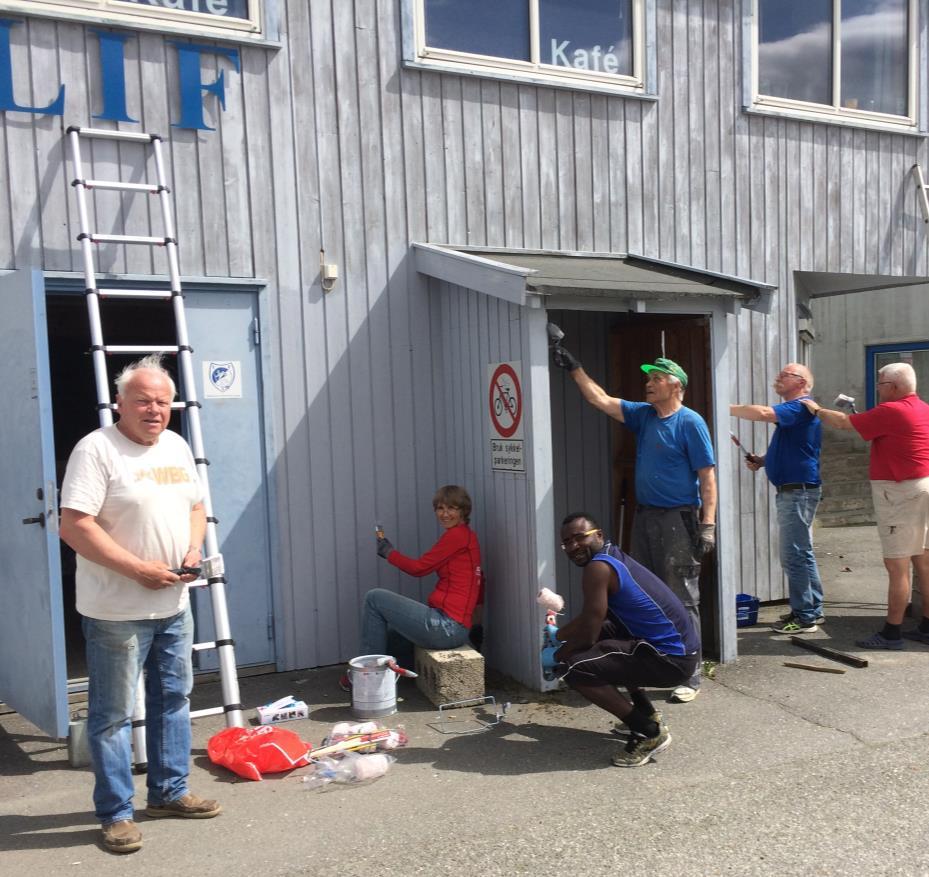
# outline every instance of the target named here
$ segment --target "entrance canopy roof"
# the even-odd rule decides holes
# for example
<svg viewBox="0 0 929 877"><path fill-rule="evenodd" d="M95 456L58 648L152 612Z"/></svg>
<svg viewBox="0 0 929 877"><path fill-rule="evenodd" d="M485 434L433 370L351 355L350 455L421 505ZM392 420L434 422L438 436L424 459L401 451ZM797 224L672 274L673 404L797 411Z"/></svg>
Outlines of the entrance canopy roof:
<svg viewBox="0 0 929 877"><path fill-rule="evenodd" d="M413 243L416 269L427 275L523 305L538 306L551 297L601 298L634 302L663 301L710 296L735 302L750 308L767 310L774 287L768 284L633 254L584 253L556 251L453 247L426 243Z"/></svg>
<svg viewBox="0 0 929 877"><path fill-rule="evenodd" d="M911 276L899 276L841 273L796 271L794 275L796 288L799 298L804 296L808 299L853 293L877 291L919 285L929 285L929 277Z"/></svg>

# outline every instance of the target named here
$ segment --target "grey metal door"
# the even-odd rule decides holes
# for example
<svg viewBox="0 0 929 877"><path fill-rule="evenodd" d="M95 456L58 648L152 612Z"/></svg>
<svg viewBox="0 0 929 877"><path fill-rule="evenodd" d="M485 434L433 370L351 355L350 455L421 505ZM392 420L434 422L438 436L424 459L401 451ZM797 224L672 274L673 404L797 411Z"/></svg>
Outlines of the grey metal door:
<svg viewBox="0 0 929 877"><path fill-rule="evenodd" d="M0 516L0 556L3 562L3 610L0 614L0 698L46 733L63 739L68 733L67 676L58 531L56 475L46 321L44 280L39 271L22 270L0 277L0 341L8 368L3 420L0 430L0 482L4 496Z"/></svg>
<svg viewBox="0 0 929 877"><path fill-rule="evenodd" d="M238 666L274 662L268 497L259 348L256 342L257 293L189 290L184 296L197 385L197 395L202 404L201 419L215 516L218 520L218 534L228 581L227 598ZM212 640L214 634L207 590L195 589L192 593L198 641ZM212 669L218 666L213 651L199 653L198 668Z"/></svg>

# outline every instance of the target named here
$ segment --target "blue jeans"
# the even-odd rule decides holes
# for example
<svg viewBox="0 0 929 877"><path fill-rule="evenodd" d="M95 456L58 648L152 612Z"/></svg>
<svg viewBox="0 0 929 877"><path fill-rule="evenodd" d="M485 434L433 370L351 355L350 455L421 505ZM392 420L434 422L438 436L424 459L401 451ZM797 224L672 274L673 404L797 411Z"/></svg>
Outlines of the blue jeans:
<svg viewBox="0 0 929 877"><path fill-rule="evenodd" d="M822 493L822 487L816 487L779 492L776 497L776 506L779 535L781 565L788 579L790 607L795 616L804 623L813 623L816 617L822 614L823 604L823 590L812 543L812 524Z"/></svg>
<svg viewBox="0 0 929 877"><path fill-rule="evenodd" d="M414 645L428 649L452 649L468 641L468 629L438 610L385 589L373 589L366 594L362 615L361 654L386 654L390 632L396 633Z"/></svg>
<svg viewBox="0 0 929 877"><path fill-rule="evenodd" d="M145 670L148 804L158 805L171 802L187 793L191 737L188 697L192 687L192 668L193 618L188 608L171 618L127 621L107 621L84 617L81 621L85 638L89 681L87 730L95 778L94 801L96 818L104 825L133 817L134 786L132 768L131 723L140 671Z"/></svg>

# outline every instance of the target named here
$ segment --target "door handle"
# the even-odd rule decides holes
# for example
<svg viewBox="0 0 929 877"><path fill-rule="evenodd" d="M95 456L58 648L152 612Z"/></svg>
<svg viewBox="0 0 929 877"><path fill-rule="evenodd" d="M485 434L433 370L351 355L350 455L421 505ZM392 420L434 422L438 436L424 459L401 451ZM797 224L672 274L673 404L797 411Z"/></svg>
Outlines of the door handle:
<svg viewBox="0 0 929 877"><path fill-rule="evenodd" d="M42 527L45 528L45 518L44 514L35 517L25 518L21 520L24 525L34 524L38 524Z"/></svg>

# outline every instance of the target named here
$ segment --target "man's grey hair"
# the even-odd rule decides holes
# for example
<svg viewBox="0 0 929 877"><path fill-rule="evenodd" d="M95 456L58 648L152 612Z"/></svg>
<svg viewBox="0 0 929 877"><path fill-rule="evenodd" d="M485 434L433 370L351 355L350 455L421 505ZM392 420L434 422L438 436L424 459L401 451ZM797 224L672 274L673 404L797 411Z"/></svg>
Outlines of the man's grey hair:
<svg viewBox="0 0 929 877"><path fill-rule="evenodd" d="M879 378L893 382L899 390L907 394L916 392L917 383L915 371L910 364L902 362L887 364L878 371Z"/></svg>
<svg viewBox="0 0 929 877"><path fill-rule="evenodd" d="M163 354L153 353L127 365L118 375L115 380L116 390L120 396L124 396L128 386L137 372L142 370L160 373L167 381L171 389L172 399L176 397L177 393L175 382L168 371L163 367Z"/></svg>

